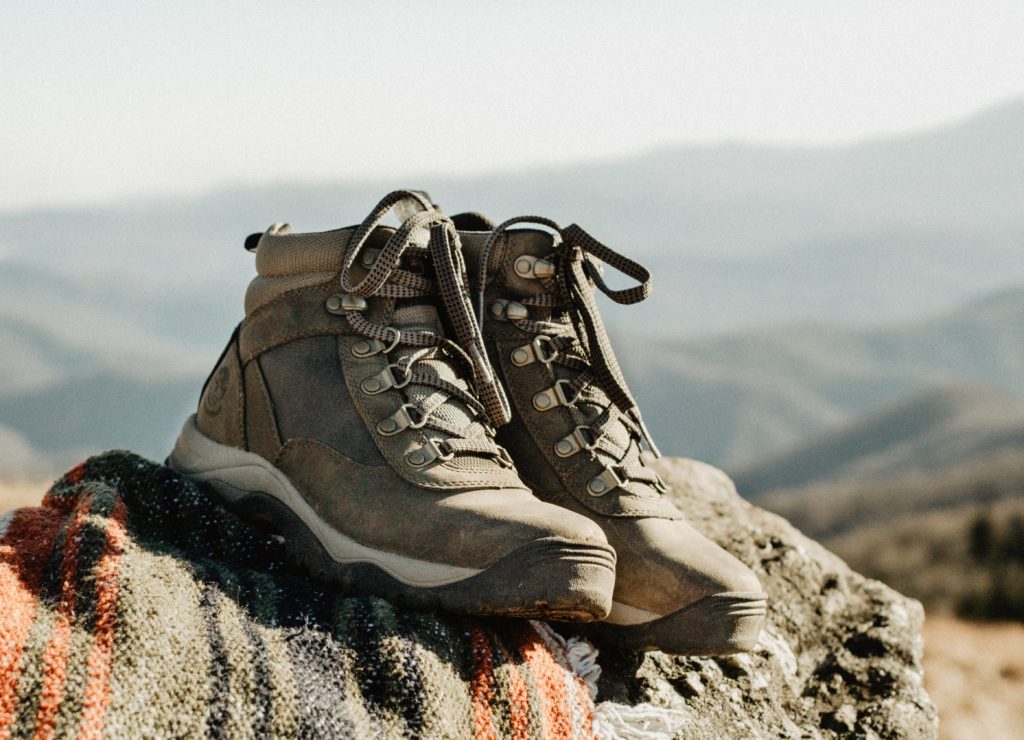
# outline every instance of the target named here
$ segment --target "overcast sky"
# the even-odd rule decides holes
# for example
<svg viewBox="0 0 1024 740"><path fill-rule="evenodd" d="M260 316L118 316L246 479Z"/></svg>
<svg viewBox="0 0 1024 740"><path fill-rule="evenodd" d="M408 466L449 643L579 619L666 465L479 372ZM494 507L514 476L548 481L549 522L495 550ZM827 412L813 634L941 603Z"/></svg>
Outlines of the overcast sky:
<svg viewBox="0 0 1024 740"><path fill-rule="evenodd" d="M0 15L0 210L156 193L194 193L227 183L407 176L529 167L538 164L611 157L669 144L731 140L816 144L840 142L935 125L1024 93L1024 2L780 2L442 2L216 2L184 0L87 3L2 0Z"/></svg>

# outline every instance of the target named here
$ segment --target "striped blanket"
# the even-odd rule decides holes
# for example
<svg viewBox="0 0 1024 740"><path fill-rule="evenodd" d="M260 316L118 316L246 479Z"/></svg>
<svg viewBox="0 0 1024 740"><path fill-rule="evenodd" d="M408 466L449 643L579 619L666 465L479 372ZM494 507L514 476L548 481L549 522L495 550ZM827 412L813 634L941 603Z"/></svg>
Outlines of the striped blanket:
<svg viewBox="0 0 1024 740"><path fill-rule="evenodd" d="M2 518L0 541L0 737L463 737L594 737L592 698L570 655L586 645L567 643L541 622L485 620L400 610L379 599L347 596L324 590L286 566L279 541L250 528L214 503L205 491L169 470L122 451L92 458L63 476L47 493L40 507L16 510Z"/></svg>

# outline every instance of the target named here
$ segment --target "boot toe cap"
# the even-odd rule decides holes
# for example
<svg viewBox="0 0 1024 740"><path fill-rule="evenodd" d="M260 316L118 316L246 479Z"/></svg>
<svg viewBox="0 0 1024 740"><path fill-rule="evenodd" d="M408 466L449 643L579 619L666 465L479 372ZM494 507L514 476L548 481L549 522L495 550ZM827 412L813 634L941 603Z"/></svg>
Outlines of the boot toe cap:
<svg viewBox="0 0 1024 740"><path fill-rule="evenodd" d="M767 615L767 598L755 573L732 555L681 520L644 519L620 522L609 527L610 539L618 554L615 602L604 633L619 645L635 649L659 649L673 654L704 655L726 654L752 649Z"/></svg>

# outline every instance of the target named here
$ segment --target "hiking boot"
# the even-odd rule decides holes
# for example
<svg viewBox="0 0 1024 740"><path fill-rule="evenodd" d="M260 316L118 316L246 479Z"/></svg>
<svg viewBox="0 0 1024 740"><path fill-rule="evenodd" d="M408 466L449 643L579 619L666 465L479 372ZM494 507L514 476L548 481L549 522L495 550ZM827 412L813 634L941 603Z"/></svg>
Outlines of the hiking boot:
<svg viewBox="0 0 1024 740"><path fill-rule="evenodd" d="M714 655L749 650L755 642L766 614L766 598L755 575L737 559L693 529L666 496L665 483L644 463L643 444L657 455L610 346L594 300L594 287L618 303L630 304L647 297L651 276L645 268L604 246L575 225L563 229L550 220L531 217L510 220L495 228L477 213L455 216L467 259L485 341L491 360L512 400L513 421L499 430L497 440L511 452L521 476L539 498L586 516L599 523L617 554L617 575L612 610L600 631L605 638L632 649L657 649L676 654ZM635 287L614 291L605 284L599 260L639 282ZM532 223L552 230L512 228L516 223Z"/></svg>
<svg viewBox="0 0 1024 740"><path fill-rule="evenodd" d="M198 412L186 422L168 464L191 478L208 483L236 512L283 535L289 556L314 575L356 592L378 595L407 606L494 615L582 621L604 618L610 608L615 556L599 526L586 518L536 499L520 479L507 452L495 442L493 428L509 419L508 401L489 366L469 300L463 260L454 226L420 192L400 191L386 197L359 227L298 235L282 224L246 241L256 255L257 276L247 290L245 315L202 391ZM397 230L380 225L392 209L409 215Z"/></svg>

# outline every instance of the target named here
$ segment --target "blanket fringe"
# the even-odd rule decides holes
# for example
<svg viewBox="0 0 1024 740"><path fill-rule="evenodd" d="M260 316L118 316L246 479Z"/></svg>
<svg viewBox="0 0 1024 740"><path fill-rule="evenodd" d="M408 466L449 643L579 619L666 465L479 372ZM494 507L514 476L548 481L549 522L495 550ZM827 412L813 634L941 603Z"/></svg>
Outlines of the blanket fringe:
<svg viewBox="0 0 1024 740"><path fill-rule="evenodd" d="M546 642L555 644L561 648L569 667L575 675L583 681L587 688L589 696L592 701L596 699L598 691L597 683L601 675L601 668L597 661L599 656L599 650L587 639L577 636L566 638L553 629L549 623L538 621L531 621L534 627Z"/></svg>
<svg viewBox="0 0 1024 740"><path fill-rule="evenodd" d="M608 701L597 704L594 712L593 727L596 735L603 740L633 739L640 740L664 740L679 736L687 721L687 714L681 710L658 707L648 704L641 704L630 706Z"/></svg>
<svg viewBox="0 0 1024 740"><path fill-rule="evenodd" d="M630 739L647 740L660 740L677 737L687 722L687 714L681 710L664 708L645 703L632 706L607 701L596 704L593 719L593 728L596 736L604 740ZM598 691L597 683L602 671L598 663L599 651L589 640L578 636L565 638L545 622L533 621L533 626L550 645L560 647L570 668L584 683L592 700L596 700Z"/></svg>

